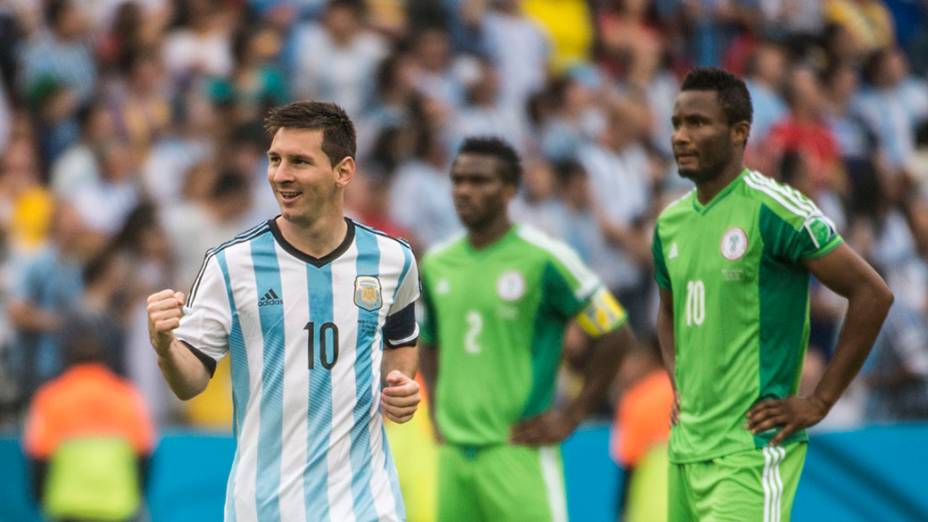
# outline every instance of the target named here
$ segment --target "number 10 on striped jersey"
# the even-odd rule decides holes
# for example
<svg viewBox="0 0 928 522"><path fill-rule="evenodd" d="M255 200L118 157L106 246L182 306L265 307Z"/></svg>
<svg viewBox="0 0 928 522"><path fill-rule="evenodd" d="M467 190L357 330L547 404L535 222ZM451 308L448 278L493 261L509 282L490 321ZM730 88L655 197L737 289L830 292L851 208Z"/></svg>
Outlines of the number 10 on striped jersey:
<svg viewBox="0 0 928 522"><path fill-rule="evenodd" d="M333 323L329 322L324 322L319 329L319 357L322 367L327 370L331 370L337 361L339 353L339 334L337 326ZM315 363L315 342L316 332L315 323L310 321L303 328L308 331L308 369L314 369ZM331 351L331 357L328 355Z"/></svg>
<svg viewBox="0 0 928 522"><path fill-rule="evenodd" d="M700 280L695 280L687 282L687 288L685 318L686 326L698 326L702 325L705 318L705 290L704 283Z"/></svg>

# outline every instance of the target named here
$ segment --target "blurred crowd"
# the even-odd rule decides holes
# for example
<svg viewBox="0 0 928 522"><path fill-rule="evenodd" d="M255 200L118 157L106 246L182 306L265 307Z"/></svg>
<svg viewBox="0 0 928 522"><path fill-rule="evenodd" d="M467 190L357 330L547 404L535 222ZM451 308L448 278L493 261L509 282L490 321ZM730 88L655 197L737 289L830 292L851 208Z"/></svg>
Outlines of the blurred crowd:
<svg viewBox="0 0 928 522"><path fill-rule="evenodd" d="M64 370L68 323L92 321L104 345L107 366L139 387L157 424L220 425L228 420L228 384L215 379L216 395L181 407L164 386L147 338L144 299L152 290L189 287L206 250L277 212L266 183L262 115L268 107L303 98L333 100L345 108L357 125L359 173L346 195L349 215L387 232L409 239L419 253L460 230L450 199L449 163L464 136L494 134L510 140L524 156L524 183L512 215L570 243L624 303L645 348L624 366L617 388L621 393L654 371L654 295L649 245L657 212L691 186L676 175L670 149L670 116L680 78L692 67L716 64L745 77L755 105L747 165L808 193L837 224L846 239L884 273L898 299L843 415L847 423L928 417L928 1L906 0L6 0L0 2L0 258L0 418L15 427L35 389ZM828 361L842 314L842 301L816 286L812 303L813 330L804 379L814 383ZM569 349L567 361L582 365L582 349Z"/></svg>

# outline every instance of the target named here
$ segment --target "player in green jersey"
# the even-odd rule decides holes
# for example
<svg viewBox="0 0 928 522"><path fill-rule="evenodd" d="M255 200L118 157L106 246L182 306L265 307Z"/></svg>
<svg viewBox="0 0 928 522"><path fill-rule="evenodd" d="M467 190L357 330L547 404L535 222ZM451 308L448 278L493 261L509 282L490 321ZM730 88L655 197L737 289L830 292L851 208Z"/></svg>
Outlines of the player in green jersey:
<svg viewBox="0 0 928 522"><path fill-rule="evenodd" d="M635 342L622 307L574 252L560 243L528 227L509 222L507 205L517 191L521 168L517 153L498 138L470 138L464 142L451 169L454 205L467 234L434 248L423 258L421 269L426 316L420 331L421 367L430 393L440 441L437 520L446 521L526 521L567 520L559 445L603 397L616 371L620 355ZM580 395L563 408L552 408L565 327L574 317L592 340L594 350Z"/></svg>
<svg viewBox="0 0 928 522"><path fill-rule="evenodd" d="M670 520L761 521L788 520L806 449L805 429L822 420L859 370L870 349L892 301L892 293L874 270L848 247L813 202L799 192L743 167L743 153L749 134L753 109L743 81L720 69L695 69L685 78L674 107L672 145L679 173L695 182L696 188L667 207L657 220L652 249L660 297L657 325L664 360L673 378L677 401L670 441ZM848 307L833 358L811 396L796 396L809 331L809 273L829 288L848 299Z"/></svg>

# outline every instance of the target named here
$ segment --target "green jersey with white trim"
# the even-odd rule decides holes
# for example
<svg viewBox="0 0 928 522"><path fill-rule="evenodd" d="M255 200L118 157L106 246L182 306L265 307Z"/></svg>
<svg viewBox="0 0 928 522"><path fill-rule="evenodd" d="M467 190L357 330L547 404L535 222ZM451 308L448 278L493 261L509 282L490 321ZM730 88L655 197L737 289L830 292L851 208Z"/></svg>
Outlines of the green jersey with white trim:
<svg viewBox="0 0 928 522"><path fill-rule="evenodd" d="M515 225L498 241L476 250L464 236L428 252L421 263L421 272L425 313L420 325L420 343L438 347L439 368L434 401L438 425L445 439L454 444L479 446L505 443L509 440L511 427L520 420L542 413L550 407L554 397L556 372L560 362L565 324L573 318L593 337L621 327L627 315L599 280L568 247L527 226Z"/></svg>
<svg viewBox="0 0 928 522"><path fill-rule="evenodd" d="M670 460L677 463L705 460L738 451L763 447L775 433L776 429L754 436L746 427L746 414L756 401L766 398L783 398L796 393L809 332L809 273L802 260L824 256L843 242L833 225L805 195L747 168L705 206L698 203L695 189L667 207L657 219L652 246L656 280L660 287L672 293L675 352L675 379L680 407L679 423L671 430ZM791 436L788 441L806 439L804 430Z"/></svg>

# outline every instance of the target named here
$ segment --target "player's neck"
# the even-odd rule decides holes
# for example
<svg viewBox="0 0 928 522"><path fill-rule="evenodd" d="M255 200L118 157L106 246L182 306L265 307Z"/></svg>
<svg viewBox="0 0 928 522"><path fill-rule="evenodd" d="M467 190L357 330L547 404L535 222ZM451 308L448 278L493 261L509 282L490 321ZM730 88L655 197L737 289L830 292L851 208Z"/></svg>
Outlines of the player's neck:
<svg viewBox="0 0 928 522"><path fill-rule="evenodd" d="M276 218L276 222L285 240L302 252L316 258L322 258L335 250L344 240L347 233L347 224L343 216L339 213L321 217L311 223L305 224L295 223L280 216Z"/></svg>
<svg viewBox="0 0 928 522"><path fill-rule="evenodd" d="M740 158L726 166L721 174L711 179L703 181L697 183L697 198L700 204L704 205L708 203L720 192L737 178L741 173L744 167Z"/></svg>
<svg viewBox="0 0 928 522"><path fill-rule="evenodd" d="M473 247L477 249L482 249L494 243L504 236L510 229L512 224L507 215L504 214L501 218L496 219L482 227L476 227L468 229L468 240Z"/></svg>

